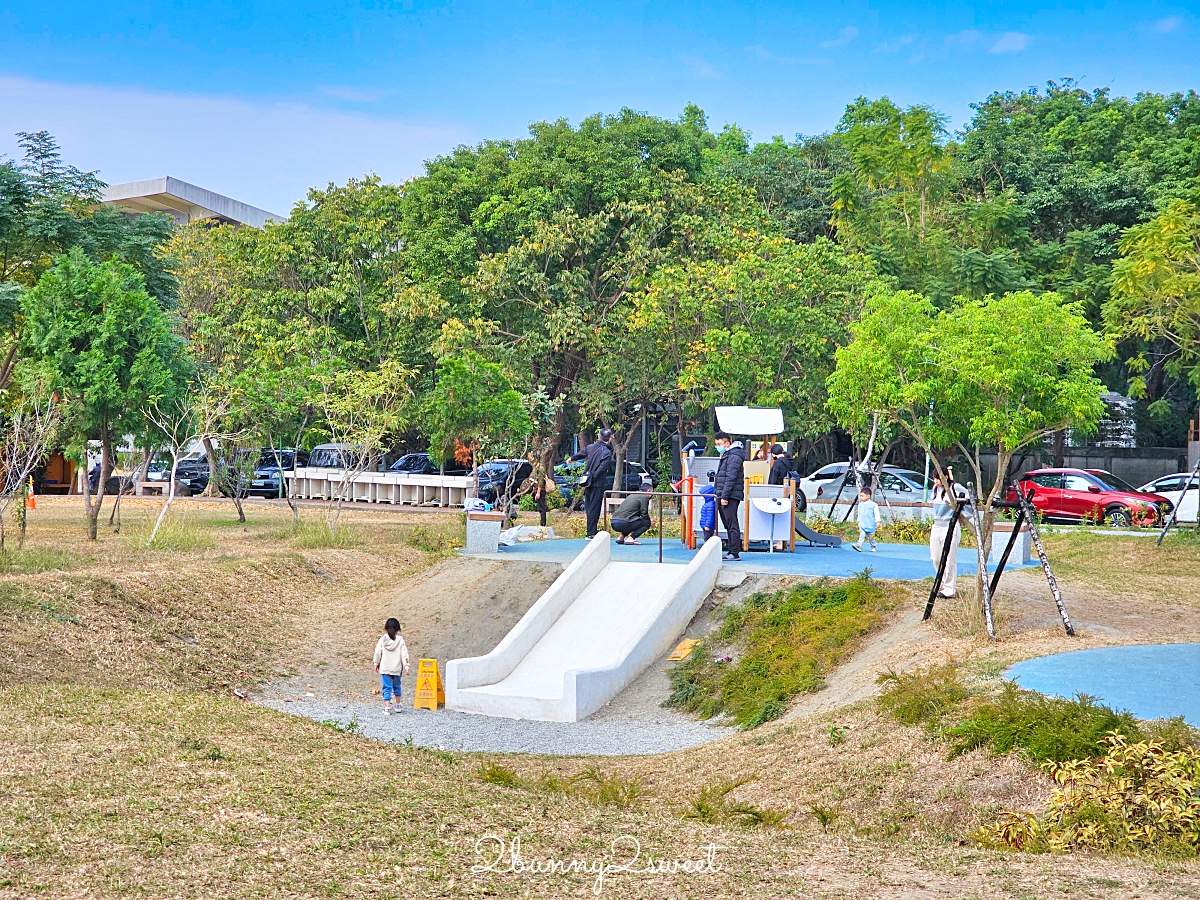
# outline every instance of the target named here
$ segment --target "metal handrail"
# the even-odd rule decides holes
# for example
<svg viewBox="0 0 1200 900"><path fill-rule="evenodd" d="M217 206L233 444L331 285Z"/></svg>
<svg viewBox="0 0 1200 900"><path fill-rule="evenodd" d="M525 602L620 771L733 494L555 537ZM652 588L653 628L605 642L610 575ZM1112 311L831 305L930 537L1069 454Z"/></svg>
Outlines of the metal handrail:
<svg viewBox="0 0 1200 900"><path fill-rule="evenodd" d="M647 494L652 498L656 497L669 498L690 498L707 496L697 493L643 491L645 490L606 490L604 494L603 511L603 521L606 532L608 527L608 508L607 499L611 496L619 495L626 496L636 494ZM659 563L663 563L663 505L660 501L658 508L658 527Z"/></svg>

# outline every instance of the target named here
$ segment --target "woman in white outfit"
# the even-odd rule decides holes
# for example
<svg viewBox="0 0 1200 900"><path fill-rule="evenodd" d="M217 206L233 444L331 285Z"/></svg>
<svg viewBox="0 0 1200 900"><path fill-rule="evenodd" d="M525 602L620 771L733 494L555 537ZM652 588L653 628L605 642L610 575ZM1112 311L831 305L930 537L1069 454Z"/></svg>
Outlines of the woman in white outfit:
<svg viewBox="0 0 1200 900"><path fill-rule="evenodd" d="M935 476L932 498L933 523L930 536L930 554L935 573L940 562L947 535L954 517L954 500L948 495L941 477ZM945 598L952 598L956 596L957 552L961 538L961 520L954 525L953 533L950 537L950 548L946 566L938 596Z"/></svg>

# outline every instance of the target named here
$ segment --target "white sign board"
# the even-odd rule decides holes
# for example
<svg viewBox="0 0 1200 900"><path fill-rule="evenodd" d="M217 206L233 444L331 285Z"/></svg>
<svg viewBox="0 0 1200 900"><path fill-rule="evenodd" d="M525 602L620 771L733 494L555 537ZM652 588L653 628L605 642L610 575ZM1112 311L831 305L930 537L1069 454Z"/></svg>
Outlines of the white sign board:
<svg viewBox="0 0 1200 900"><path fill-rule="evenodd" d="M759 408L743 406L718 406L715 411L718 425L720 429L732 435L759 436L781 434L785 428L781 408Z"/></svg>

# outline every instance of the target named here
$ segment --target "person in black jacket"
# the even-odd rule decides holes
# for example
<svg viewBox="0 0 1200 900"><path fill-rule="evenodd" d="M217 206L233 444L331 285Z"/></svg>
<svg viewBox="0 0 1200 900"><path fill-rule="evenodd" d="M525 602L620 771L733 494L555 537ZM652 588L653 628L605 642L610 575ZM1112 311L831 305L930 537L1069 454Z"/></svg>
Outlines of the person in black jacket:
<svg viewBox="0 0 1200 900"><path fill-rule="evenodd" d="M587 538L595 538L601 513L607 478L612 472L613 456L610 446L613 431L604 427L599 434L599 439L588 446L582 451L570 457L571 462L586 458L585 473L584 498L587 526Z"/></svg>
<svg viewBox="0 0 1200 900"><path fill-rule="evenodd" d="M717 508L728 535L725 559L739 560L742 547L742 536L738 515L739 506L744 497L744 464L746 460L746 453L741 442L733 440L729 434L720 431L715 438L716 449L720 456L714 486L714 493L717 500Z"/></svg>

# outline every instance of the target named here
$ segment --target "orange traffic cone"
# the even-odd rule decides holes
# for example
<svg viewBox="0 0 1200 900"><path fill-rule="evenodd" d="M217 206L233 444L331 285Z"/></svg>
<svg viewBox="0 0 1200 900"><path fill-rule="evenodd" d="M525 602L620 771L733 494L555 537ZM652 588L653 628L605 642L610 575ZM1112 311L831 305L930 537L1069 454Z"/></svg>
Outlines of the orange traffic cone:
<svg viewBox="0 0 1200 900"><path fill-rule="evenodd" d="M36 499L33 482L31 480L29 487L27 498L27 509L36 509Z"/></svg>

